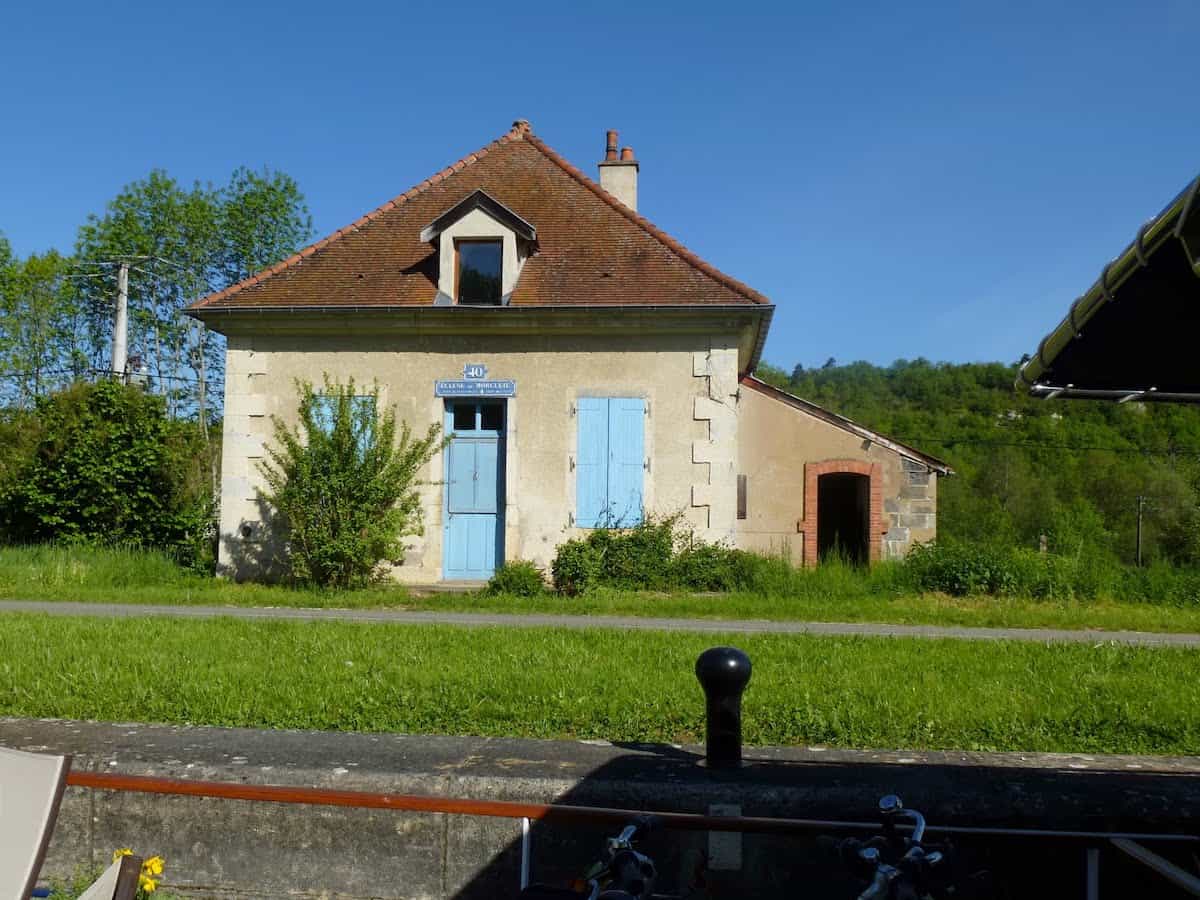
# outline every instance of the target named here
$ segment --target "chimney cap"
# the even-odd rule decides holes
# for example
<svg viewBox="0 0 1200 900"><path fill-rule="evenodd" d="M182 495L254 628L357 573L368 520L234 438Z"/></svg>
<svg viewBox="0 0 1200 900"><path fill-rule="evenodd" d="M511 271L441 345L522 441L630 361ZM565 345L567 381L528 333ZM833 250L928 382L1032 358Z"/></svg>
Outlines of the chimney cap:
<svg viewBox="0 0 1200 900"><path fill-rule="evenodd" d="M635 161L634 150L630 147L627 146L621 149L620 157L621 161Z"/></svg>
<svg viewBox="0 0 1200 900"><path fill-rule="evenodd" d="M606 132L606 143L605 160L610 161L618 159L618 130L611 129Z"/></svg>

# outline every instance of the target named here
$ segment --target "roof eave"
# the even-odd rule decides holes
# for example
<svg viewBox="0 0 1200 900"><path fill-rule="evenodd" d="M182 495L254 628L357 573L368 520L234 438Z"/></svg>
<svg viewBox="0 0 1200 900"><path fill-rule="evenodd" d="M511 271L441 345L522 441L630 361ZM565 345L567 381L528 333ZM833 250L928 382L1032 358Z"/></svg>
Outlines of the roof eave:
<svg viewBox="0 0 1200 900"><path fill-rule="evenodd" d="M1071 386L1054 387L1042 384L1042 377L1048 373L1054 361L1067 345L1079 336L1084 325L1095 316L1104 305L1112 301L1115 293L1134 272L1147 265L1151 256L1172 238L1182 240L1183 231L1193 217L1200 216L1200 176L1198 176L1157 215L1139 229L1135 238L1119 255L1105 266L1096 282L1070 306L1067 316L1039 342L1036 352L1019 368L1015 384L1016 390L1025 390L1036 396L1054 397L1066 396Z"/></svg>

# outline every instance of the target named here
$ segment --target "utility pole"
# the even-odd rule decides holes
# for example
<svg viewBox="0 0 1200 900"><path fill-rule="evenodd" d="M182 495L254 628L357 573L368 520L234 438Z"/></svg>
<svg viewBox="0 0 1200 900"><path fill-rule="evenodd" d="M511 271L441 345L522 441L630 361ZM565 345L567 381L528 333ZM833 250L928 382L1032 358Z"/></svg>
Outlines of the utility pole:
<svg viewBox="0 0 1200 900"><path fill-rule="evenodd" d="M1136 540L1136 563L1139 568L1142 564L1142 554L1143 512L1145 496L1139 494L1137 497L1137 517Z"/></svg>
<svg viewBox="0 0 1200 900"><path fill-rule="evenodd" d="M206 375L205 346L206 329L203 323L196 322L198 335L196 351L198 358L198 414L202 435L207 443L208 437L206 403Z"/></svg>
<svg viewBox="0 0 1200 900"><path fill-rule="evenodd" d="M128 288L129 266L128 262L121 262L118 272L118 290L112 342L112 355L111 368L113 373L124 382L127 365L128 302Z"/></svg>

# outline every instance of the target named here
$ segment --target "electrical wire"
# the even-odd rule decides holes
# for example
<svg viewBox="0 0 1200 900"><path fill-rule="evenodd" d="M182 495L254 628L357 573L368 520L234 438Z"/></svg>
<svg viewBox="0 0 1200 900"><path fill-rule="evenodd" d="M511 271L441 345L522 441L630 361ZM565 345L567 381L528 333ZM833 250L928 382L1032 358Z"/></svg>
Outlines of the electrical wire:
<svg viewBox="0 0 1200 900"><path fill-rule="evenodd" d="M68 375L79 377L89 375L117 376L121 374L113 370L88 368L76 370L63 369L33 372L0 373L0 378L16 379ZM151 379L199 384L201 379L182 376L147 373L136 374L126 373L129 377L144 377ZM224 385L224 378L207 378L203 379L205 385Z"/></svg>
<svg viewBox="0 0 1200 900"><path fill-rule="evenodd" d="M1200 455L1200 448L1178 447L1159 448L1149 447L1127 447L1085 446L1032 442L999 441L986 439L964 438L911 437L896 437L895 440L910 444L937 444L949 447L960 445L1006 447L1074 452L1105 452L1123 454L1177 456L1182 455Z"/></svg>

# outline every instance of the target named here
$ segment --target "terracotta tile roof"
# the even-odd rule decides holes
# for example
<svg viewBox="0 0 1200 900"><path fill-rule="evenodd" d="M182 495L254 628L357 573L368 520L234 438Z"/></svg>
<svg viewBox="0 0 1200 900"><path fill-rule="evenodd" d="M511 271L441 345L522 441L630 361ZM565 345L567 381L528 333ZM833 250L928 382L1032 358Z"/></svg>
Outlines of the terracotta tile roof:
<svg viewBox="0 0 1200 900"><path fill-rule="evenodd" d="M531 133L528 123L521 121L502 137L434 175L347 226L264 271L196 302L187 309L197 312L278 306L430 306L438 290L435 248L418 240L423 227L476 190L483 190L537 227L539 252L526 262L510 302L515 306L562 305L636 305L769 304L767 298L709 265L642 217L625 207Z"/></svg>

